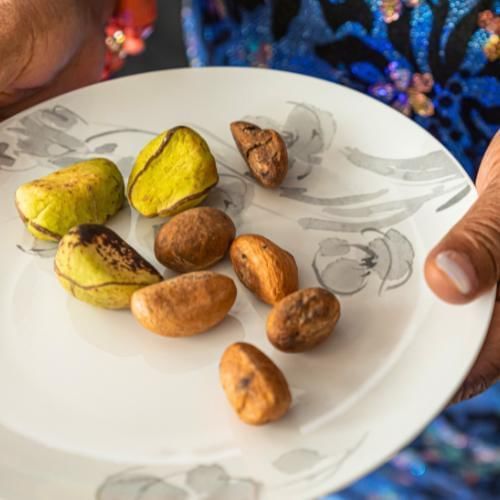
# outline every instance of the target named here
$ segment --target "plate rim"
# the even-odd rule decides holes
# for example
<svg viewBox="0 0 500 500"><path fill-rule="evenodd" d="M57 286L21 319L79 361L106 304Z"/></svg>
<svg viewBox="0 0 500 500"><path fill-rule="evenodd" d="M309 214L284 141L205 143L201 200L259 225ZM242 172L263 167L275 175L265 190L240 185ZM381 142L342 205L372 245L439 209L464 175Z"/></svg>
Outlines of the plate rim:
<svg viewBox="0 0 500 500"><path fill-rule="evenodd" d="M293 78L310 80L322 85L340 87L353 93L358 97L362 97L376 103L386 112L390 110L400 117L405 118L415 126L419 127L453 162L463 173L468 185L472 187L476 198L468 205L469 209L477 198L477 193L474 183L460 163L445 146L441 143L421 125L400 113L395 109L360 91L340 84L316 77L275 69L240 67L213 66L200 68L181 68L161 70L118 78L98 83L62 94L28 108L0 123L0 132L7 128L13 122L38 109L54 105L63 98L67 98L82 92L93 91L98 87L119 85L122 80L140 80L153 76L168 76L175 73L184 74L221 72L226 73L272 73L285 78ZM337 481L336 491L341 490L377 469L410 443L422 432L423 428L419 426L405 441L394 450L385 454L381 454L378 460L373 462L373 466L364 472L356 474L350 474L350 478L343 481L343 485ZM427 425L439 415L447 405L451 396L456 392L475 361L487 334L487 328L478 338L476 348L462 368L463 376L454 386L447 398L443 398L442 404L432 412L432 416L425 418ZM489 306L488 310L489 314L488 321L490 321L494 310L496 293L495 288L481 297ZM106 462L101 458L58 448L56 451L90 459L97 462ZM28 436L9 429L9 431L20 435L35 445L46 447L50 450L50 446ZM318 487L312 494L316 495L325 494L332 490L326 490L322 487ZM380 385L386 377L390 375L390 371L379 381Z"/></svg>

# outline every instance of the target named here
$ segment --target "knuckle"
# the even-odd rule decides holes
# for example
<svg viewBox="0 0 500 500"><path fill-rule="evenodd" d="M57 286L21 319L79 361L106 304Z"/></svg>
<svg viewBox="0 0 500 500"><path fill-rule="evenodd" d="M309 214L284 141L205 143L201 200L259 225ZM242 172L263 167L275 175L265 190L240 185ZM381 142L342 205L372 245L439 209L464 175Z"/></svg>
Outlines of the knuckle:
<svg viewBox="0 0 500 500"><path fill-rule="evenodd" d="M474 219L465 222L461 232L468 246L473 248L476 252L484 255L497 280L500 279L500 216L492 220L488 217L480 218L474 217Z"/></svg>

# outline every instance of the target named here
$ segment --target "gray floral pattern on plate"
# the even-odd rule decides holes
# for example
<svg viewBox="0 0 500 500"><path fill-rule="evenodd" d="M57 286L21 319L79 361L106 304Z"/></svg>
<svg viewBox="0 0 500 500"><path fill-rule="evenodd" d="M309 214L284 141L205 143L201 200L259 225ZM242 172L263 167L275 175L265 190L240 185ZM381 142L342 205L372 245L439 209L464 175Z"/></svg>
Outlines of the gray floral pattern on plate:
<svg viewBox="0 0 500 500"><path fill-rule="evenodd" d="M4 130L5 134L13 138L13 142L3 139L0 143L0 169L15 170L33 169L40 166L51 168L60 167L83 160L91 156L99 156L114 153L119 145L119 139L115 142L110 142L111 137L117 139L125 133L135 133L148 136L156 135L150 131L125 127L109 126L104 126L105 130L96 134L95 124L91 124L75 112L61 105L55 106L34 111L16 120ZM27 156L31 162L35 160L28 168L19 166L19 158Z"/></svg>
<svg viewBox="0 0 500 500"><path fill-rule="evenodd" d="M50 258L55 257L57 250L57 243L51 242L47 242L30 237L30 242L26 246L21 243L17 244L17 248L22 252L28 255L45 258Z"/></svg>
<svg viewBox="0 0 500 500"><path fill-rule="evenodd" d="M176 472L162 476L143 473L137 469L121 472L106 479L96 492L96 500L237 500L257 500L259 491L259 484L250 479L244 478L231 477L223 467L217 464L201 465L186 471Z"/></svg>
<svg viewBox="0 0 500 500"><path fill-rule="evenodd" d="M219 464L208 464L163 475L147 473L145 468L140 467L119 472L106 478L96 491L95 500L258 500L260 492L260 483L254 479L232 476ZM295 449L287 451L274 460L270 465L287 477L285 481L275 485L272 489L279 491L301 483L308 484L325 480L335 474L344 463L362 446L368 435L367 433L350 447L334 455L324 454L312 449Z"/></svg>
<svg viewBox="0 0 500 500"><path fill-rule="evenodd" d="M373 174L386 178L389 184L401 182L406 188L417 189L420 193L403 198L393 198L390 187L367 193L342 197L324 198L311 195L306 188L285 188L281 190L281 196L304 204L323 207L324 217L305 217L298 220L303 229L338 232L359 232L368 227L382 229L397 225L414 215L427 203L449 196L436 205L435 211L440 212L458 203L470 193L471 187L463 178L447 154L439 151L420 157L396 160L388 158L384 159L366 155L356 149L356 155L349 157L355 166L365 169ZM422 171L416 170L416 166L422 164Z"/></svg>
<svg viewBox="0 0 500 500"><path fill-rule="evenodd" d="M219 209L226 212L229 216L237 221L242 213L252 202L254 190L254 185L234 174L226 174L224 173L219 175L220 181L216 188L212 190L209 194L205 204Z"/></svg>
<svg viewBox="0 0 500 500"><path fill-rule="evenodd" d="M273 466L282 473L289 478L275 488L278 490L285 489L302 483L306 485L316 482L321 482L334 475L342 466L347 461L359 450L368 437L368 433L365 433L351 446L334 455L321 453L317 450L306 448L295 449L285 452L273 462Z"/></svg>
<svg viewBox="0 0 500 500"><path fill-rule="evenodd" d="M374 156L353 147L343 148L342 153L352 166L384 180L384 185L370 192L330 197L317 196L304 184L316 167L322 166L325 153L333 146L338 126L332 113L305 103L287 102L291 109L283 123L264 116L248 116L243 119L280 131L287 145L290 159L290 183L280 188L279 196L292 202L320 209L323 216L310 214L296 221L303 230L357 234L364 238L370 233L375 237L367 244L336 238L327 238L321 243L312 263L317 279L322 285L339 294L351 295L362 291L371 279L380 280L379 294L402 286L411 278L415 253L411 243L395 226L414 215L427 204L437 201L435 212L441 212L460 202L472 189L445 151L435 151L418 157L402 158L385 158ZM157 132L111 125L98 127L62 105L36 111L21 118L6 130L16 139L12 146L7 142L0 142L0 169L16 170L17 159L24 155L46 161L50 168L60 167L96 155L113 155L123 171L129 171L134 158L121 154L120 138L132 133L153 137ZM241 217L249 206L253 205L273 215L284 216L271 208L255 204L254 197L256 186L243 164L234 145L205 128L191 124L213 142L212 148L220 169L220 183L208 196L206 204L222 209L232 217L238 226ZM27 254L43 257L52 257L56 247L31 239L31 243L19 243L18 248ZM404 196L395 194L399 185L416 193ZM161 224L153 222L152 235L157 232Z"/></svg>
<svg viewBox="0 0 500 500"><path fill-rule="evenodd" d="M370 279L377 278L381 281L378 290L379 296L385 291L398 289L409 281L412 275L415 252L411 243L406 237L395 229L391 229L384 233L376 229L365 229L361 234L373 237L368 244L352 243L346 240L338 238L329 238L322 241L314 258L313 267L318 280L322 286L339 295L352 295L358 293L366 287Z"/></svg>
<svg viewBox="0 0 500 500"><path fill-rule="evenodd" d="M9 144L4 142L0 142L0 169L4 170L8 170L12 168L14 166L15 162L16 161L14 157L9 154L8 155Z"/></svg>

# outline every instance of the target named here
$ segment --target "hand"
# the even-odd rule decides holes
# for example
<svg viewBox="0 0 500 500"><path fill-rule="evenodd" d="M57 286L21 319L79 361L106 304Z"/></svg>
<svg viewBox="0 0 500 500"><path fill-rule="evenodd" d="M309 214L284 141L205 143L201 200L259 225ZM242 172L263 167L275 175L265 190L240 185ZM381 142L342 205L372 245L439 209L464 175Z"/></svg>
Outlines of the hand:
<svg viewBox="0 0 500 500"><path fill-rule="evenodd" d="M500 280L500 130L492 141L483 159L477 178L478 200L465 216L447 235L430 254L426 262L425 273L427 281L436 294L447 302L458 304L468 303L495 286ZM486 340L474 365L454 399L454 402L470 398L482 392L500 379L500 293L497 293L497 300L490 327Z"/></svg>
<svg viewBox="0 0 500 500"><path fill-rule="evenodd" d="M107 20L112 14L116 0L0 0L0 89L0 121L26 108L56 95L96 82L100 80L105 56L104 27Z"/></svg>

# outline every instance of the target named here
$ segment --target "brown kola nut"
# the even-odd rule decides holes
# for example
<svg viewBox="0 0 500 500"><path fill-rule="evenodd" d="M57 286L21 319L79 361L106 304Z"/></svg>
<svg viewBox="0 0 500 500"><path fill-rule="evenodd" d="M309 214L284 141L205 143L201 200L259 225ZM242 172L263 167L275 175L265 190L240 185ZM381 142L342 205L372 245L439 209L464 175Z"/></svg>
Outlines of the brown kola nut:
<svg viewBox="0 0 500 500"><path fill-rule="evenodd" d="M182 275L142 289L133 294L131 302L131 309L134 316L144 327L157 334L169 337L185 337L202 333L217 325L226 317L236 300L237 290L232 278L206 270Z"/></svg>
<svg viewBox="0 0 500 500"><path fill-rule="evenodd" d="M223 259L227 253L236 234L236 228L231 219L223 211L209 207L200 207L187 210L174 217L162 226L156 238L155 245L156 258L165 266L175 271L182 273L207 269Z"/></svg>
<svg viewBox="0 0 500 500"><path fill-rule="evenodd" d="M285 415L289 408L292 400L288 384L282 372L267 356L254 346L246 343L235 343L226 349L221 359L219 367L221 384L231 405L241 420L248 424L255 425L262 425L279 419Z"/></svg>
<svg viewBox="0 0 500 500"><path fill-rule="evenodd" d="M263 236L249 234L237 237L231 245L230 256L234 270L241 282L264 302L273 305L298 289L298 269L294 257L274 243Z"/></svg>
<svg viewBox="0 0 500 500"><path fill-rule="evenodd" d="M280 186L284 180L288 172L288 155L286 145L279 133L274 130L268 129L262 129L256 125L248 122L240 121L231 123L231 131L234 139L239 150L246 162L252 174L261 185L267 188L276 188Z"/></svg>
<svg viewBox="0 0 500 500"><path fill-rule="evenodd" d="M285 352L294 353L302 352L312 349L325 341L332 333L340 317L340 304L337 298L330 292L322 288L308 288L296 292L286 297L274 306L268 317L267 324L267 335L270 342L278 349Z"/></svg>

